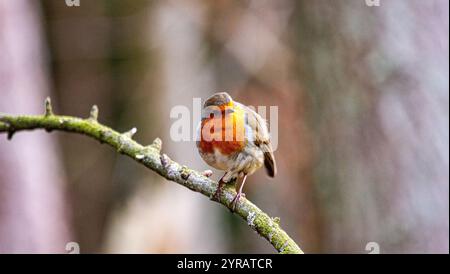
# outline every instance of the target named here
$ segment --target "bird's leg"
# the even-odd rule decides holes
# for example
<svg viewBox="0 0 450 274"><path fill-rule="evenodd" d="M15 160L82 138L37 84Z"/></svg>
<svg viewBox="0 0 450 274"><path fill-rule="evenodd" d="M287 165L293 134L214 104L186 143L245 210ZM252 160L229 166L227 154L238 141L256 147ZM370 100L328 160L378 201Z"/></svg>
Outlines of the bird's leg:
<svg viewBox="0 0 450 274"><path fill-rule="evenodd" d="M226 183L223 179L227 173L225 173L220 179L218 183L218 186L216 191L212 197L211 200L215 201L220 202L220 195L221 197L223 187Z"/></svg>
<svg viewBox="0 0 450 274"><path fill-rule="evenodd" d="M236 195L233 199L231 203L231 209L234 213L237 204L239 201L241 197L245 197L245 194L241 192L245 183L247 176L245 173L244 176L241 182L236 185L236 190L237 194Z"/></svg>

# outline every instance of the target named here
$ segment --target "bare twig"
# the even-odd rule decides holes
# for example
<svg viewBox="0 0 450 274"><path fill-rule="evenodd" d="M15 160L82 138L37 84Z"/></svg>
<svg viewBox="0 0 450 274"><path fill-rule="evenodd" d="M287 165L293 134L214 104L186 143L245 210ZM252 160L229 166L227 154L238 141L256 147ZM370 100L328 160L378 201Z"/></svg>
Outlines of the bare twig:
<svg viewBox="0 0 450 274"><path fill-rule="evenodd" d="M91 111L89 118L83 119L75 117L55 115L52 110L50 99L48 97L45 102L45 110L44 115L27 115L15 116L0 113L0 133L7 133L9 140L16 131L43 129L48 131L57 130L82 134L107 144L114 148L119 152L130 157L165 178L211 198L217 187L217 183L200 173L172 160L165 154L161 154L161 141L158 137L149 146L144 146L131 139L136 132L136 127L125 133L120 133L98 122L98 109L95 105ZM272 244L279 253L303 253L299 246L280 228L279 219L270 217L247 199L242 198L235 209L235 213L244 219L250 227ZM226 187L222 192L219 202L230 209L232 199L236 193L231 187Z"/></svg>

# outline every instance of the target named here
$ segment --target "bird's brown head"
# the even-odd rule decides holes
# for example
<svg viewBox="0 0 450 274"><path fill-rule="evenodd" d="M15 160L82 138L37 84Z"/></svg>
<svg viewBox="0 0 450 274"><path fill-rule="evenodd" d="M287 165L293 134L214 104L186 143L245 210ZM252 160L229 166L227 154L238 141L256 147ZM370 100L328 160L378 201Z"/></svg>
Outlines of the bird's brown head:
<svg viewBox="0 0 450 274"><path fill-rule="evenodd" d="M226 106L231 104L232 100L231 96L228 93L224 92L219 92L209 97L205 102L203 107L205 108L211 106Z"/></svg>

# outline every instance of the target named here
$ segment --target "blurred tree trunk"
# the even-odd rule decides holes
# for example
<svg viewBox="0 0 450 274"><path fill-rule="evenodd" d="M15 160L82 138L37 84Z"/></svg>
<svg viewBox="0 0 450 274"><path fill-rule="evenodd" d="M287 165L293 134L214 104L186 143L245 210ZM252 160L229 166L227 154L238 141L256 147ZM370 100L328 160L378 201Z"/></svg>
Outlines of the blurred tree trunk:
<svg viewBox="0 0 450 274"><path fill-rule="evenodd" d="M317 161L315 177L321 207L323 250L333 252L365 252L366 243L372 241L378 242L382 252L449 252L449 214L448 193L449 167L448 126L449 120L448 77L448 1L409 1L397 0L381 1L381 7L368 7L363 0L343 1L306 1L298 2L296 18L298 44L301 55L301 74L309 94L311 113L310 122L316 133Z"/></svg>
<svg viewBox="0 0 450 274"><path fill-rule="evenodd" d="M52 0L46 0L41 2L45 13L49 50L52 62L54 91L59 103L58 113L77 115L82 117L88 115L90 107L95 103L99 108L99 120L113 127L120 128L117 124L113 105L117 97L114 93L114 84L111 76L113 72L110 61L111 48L114 43L111 41L112 23L107 15L106 1L81 1L80 7L68 7L64 1ZM68 191L73 202L73 226L74 233L83 253L92 253L100 251L107 217L115 200L113 196L115 184L112 183L114 164L117 156L104 146L99 146L91 140L68 133L61 141L61 148L65 157L63 159L67 171ZM118 102L118 106L122 109L122 105Z"/></svg>
<svg viewBox="0 0 450 274"><path fill-rule="evenodd" d="M64 196L65 178L57 147L56 136L41 132L31 134L17 134L10 143L4 138L0 138L0 253L12 253L23 252L30 253L65 252L65 247L70 238L66 206ZM10 1L0 0L0 111L11 113L43 113L43 100L49 93L45 60L42 55L42 31L40 27L40 18L38 2L22 0Z"/></svg>
<svg viewBox="0 0 450 274"><path fill-rule="evenodd" d="M140 42L140 46L146 48L153 59L152 65L145 68L143 74L147 76L147 81L140 84L137 92L150 101L146 106L136 108L140 113L140 117L161 117L161 122L152 127L159 132L153 132L153 136L160 136L163 141L163 150L176 160L194 167L202 165L194 142L179 142L172 140L170 135L171 111L175 106L183 105L191 108L193 97L202 97L211 89L212 77L210 68L205 69L198 57L202 49L201 30L198 25L203 23L205 19L199 3L191 1L181 1L177 2L157 2L152 6L147 8L147 18L139 29L146 29L146 40ZM152 182L141 185L131 198L128 205L117 212L118 217L113 224L107 246L107 252L190 253L212 253L223 252L226 247L220 229L217 211L222 213L223 209L199 195L195 195L176 185L168 183L160 177L150 174L146 180L152 177ZM143 124L148 125L155 121L148 121ZM206 219L209 225L204 226ZM190 64L185 66L179 64Z"/></svg>

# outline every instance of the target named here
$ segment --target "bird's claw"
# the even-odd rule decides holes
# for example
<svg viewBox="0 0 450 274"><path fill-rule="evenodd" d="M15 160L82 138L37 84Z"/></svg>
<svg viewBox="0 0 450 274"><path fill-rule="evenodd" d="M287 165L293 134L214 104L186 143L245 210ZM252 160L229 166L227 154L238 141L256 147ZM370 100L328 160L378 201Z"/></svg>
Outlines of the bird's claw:
<svg viewBox="0 0 450 274"><path fill-rule="evenodd" d="M220 200L221 192L222 192L220 187L218 187L216 191L211 198L212 202L213 201L219 202Z"/></svg>
<svg viewBox="0 0 450 274"><path fill-rule="evenodd" d="M231 209L230 207L231 212L235 212L236 208L237 205L240 200L241 196L243 198L245 198L245 193L237 193L236 195L231 202Z"/></svg>

